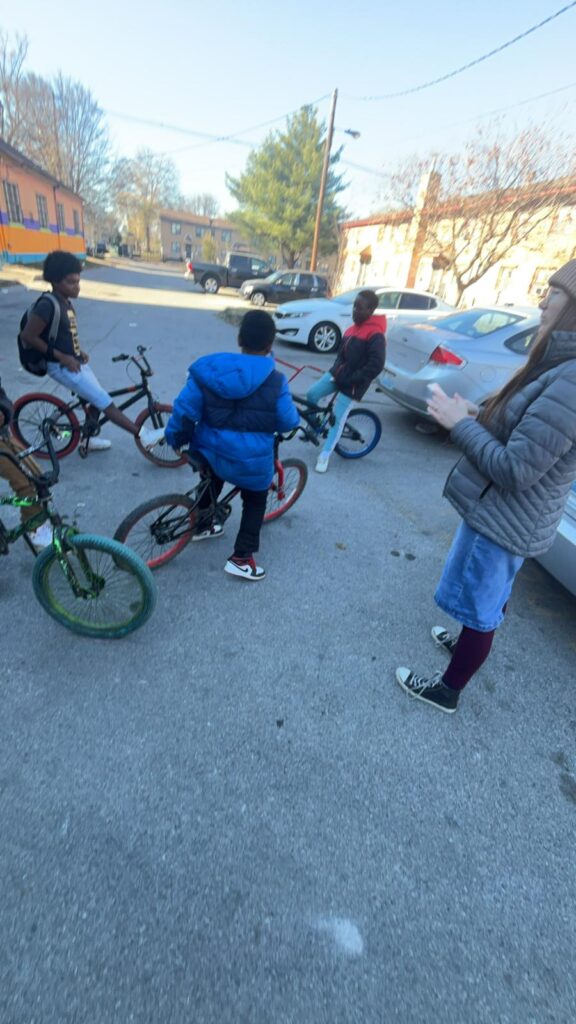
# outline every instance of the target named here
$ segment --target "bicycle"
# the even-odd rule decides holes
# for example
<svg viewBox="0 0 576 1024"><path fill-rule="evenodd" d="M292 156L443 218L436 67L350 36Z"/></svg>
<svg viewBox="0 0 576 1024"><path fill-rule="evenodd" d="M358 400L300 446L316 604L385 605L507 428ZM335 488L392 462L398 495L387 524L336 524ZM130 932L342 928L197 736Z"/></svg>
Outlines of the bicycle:
<svg viewBox="0 0 576 1024"><path fill-rule="evenodd" d="M187 460L194 471L202 473L199 483L184 494L164 494L143 503L133 510L120 524L114 534L115 539L128 545L137 552L150 569L157 569L178 555L191 540L200 517L224 524L232 510L232 501L240 493L240 487L234 485L225 493L216 499L211 486L212 473L208 465L187 454ZM264 523L278 519L296 503L306 485L308 474L307 465L297 458L279 459L278 451L281 440L289 440L302 428L298 427L286 437L278 436L275 440L275 472L268 494ZM209 506L200 508L200 502L208 491L212 500Z"/></svg>
<svg viewBox="0 0 576 1024"><path fill-rule="evenodd" d="M66 402L54 395L40 392L25 394L14 403L12 430L16 438L27 447L36 445L41 435L41 425L45 420L49 420L54 448L59 459L66 457L78 448L81 457L86 458L88 454L90 437L97 435L101 427L109 419L102 413L96 419L88 417L86 413L87 402L79 398ZM145 346L137 345L137 356L124 353L112 357L112 362L128 361L127 372L133 363L140 373L140 383L110 391L112 399L124 395L131 395L118 408L123 411L142 399L146 400L147 406L134 421L139 431L146 422L149 427L157 428L164 426L172 410L172 405L159 403L152 394L148 380L154 372L144 354L148 350ZM177 454L165 441L161 441L149 451L135 435L134 440L139 451L154 464L163 468L175 468L185 464L185 459ZM84 413L84 422L80 424L75 411L81 408ZM47 459L48 455L37 448L37 457Z"/></svg>
<svg viewBox="0 0 576 1024"><path fill-rule="evenodd" d="M110 538L78 532L75 523L69 526L52 506L51 487L58 481L59 467L51 436L51 425L48 421L44 426L42 440L38 446L31 446L16 455L1 451L0 456L6 458L21 471L34 486L35 496L21 499L13 495L0 497L0 505L20 509L39 504L42 510L14 529L8 529L0 519L0 554L7 555L12 544L22 537L36 558L32 578L34 594L46 612L63 626L82 636L110 639L122 637L142 626L151 617L156 601L156 584L148 568L134 552ZM35 475L24 464L25 457L38 453L39 445L46 446L52 465L51 472ZM53 543L38 554L28 534L47 520L53 528Z"/></svg>
<svg viewBox="0 0 576 1024"><path fill-rule="evenodd" d="M376 414L366 409L356 408L349 412L340 437L335 447L337 454L346 459L354 459L361 458L370 453L376 446L381 438L382 430L381 422ZM311 442L318 447L326 437L330 429L335 424L334 403L337 397L335 393L326 405L318 405L301 396L293 394L292 399L306 425L302 432L302 439Z"/></svg>

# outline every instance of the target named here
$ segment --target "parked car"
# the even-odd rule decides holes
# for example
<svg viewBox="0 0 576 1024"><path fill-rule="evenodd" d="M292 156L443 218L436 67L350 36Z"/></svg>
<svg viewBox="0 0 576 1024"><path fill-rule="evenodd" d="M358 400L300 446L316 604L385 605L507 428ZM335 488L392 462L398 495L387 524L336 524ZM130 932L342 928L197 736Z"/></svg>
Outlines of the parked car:
<svg viewBox="0 0 576 1024"><path fill-rule="evenodd" d="M278 303L291 299L301 299L315 297L323 297L328 294L329 288L327 279L315 273L290 270L281 270L273 273L264 279L246 281L241 288L241 294L255 305L262 306L267 302Z"/></svg>
<svg viewBox="0 0 576 1024"><path fill-rule="evenodd" d="M535 339L541 315L538 309L519 307L483 307L459 311L425 323L409 324L401 321L391 326L387 334L386 365L377 382L383 391L401 405L426 417L430 384L437 383L449 394L457 393L479 405L500 389L523 363Z"/></svg>
<svg viewBox="0 0 576 1024"><path fill-rule="evenodd" d="M352 324L352 310L354 301L359 292L368 286L363 286L322 301L292 302L279 306L274 315L277 335L285 340L310 347L314 351L327 354L337 351L344 331ZM395 318L432 317L455 309L433 294L412 289L401 289L384 286L370 286L379 295L379 305L376 312L384 314L391 323Z"/></svg>
<svg viewBox="0 0 576 1024"><path fill-rule="evenodd" d="M194 282L200 284L209 294L216 294L220 287L226 286L239 288L245 281L251 278L259 278L269 273L271 269L267 261L259 257L247 253L227 253L226 261L224 265L199 262L194 259L187 259L185 263L185 277L193 277Z"/></svg>
<svg viewBox="0 0 576 1024"><path fill-rule="evenodd" d="M542 566L576 597L576 482L572 488L563 517L560 523L554 543L551 549L537 559Z"/></svg>

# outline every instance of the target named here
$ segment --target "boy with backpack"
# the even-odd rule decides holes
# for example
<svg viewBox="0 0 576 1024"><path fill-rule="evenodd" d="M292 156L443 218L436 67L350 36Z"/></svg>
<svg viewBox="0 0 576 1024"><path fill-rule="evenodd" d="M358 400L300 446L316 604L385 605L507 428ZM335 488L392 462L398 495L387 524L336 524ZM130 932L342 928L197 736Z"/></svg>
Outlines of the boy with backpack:
<svg viewBox="0 0 576 1024"><path fill-rule="evenodd" d="M102 387L88 364L89 358L79 345L76 315L71 300L79 295L82 264L74 254L56 250L46 257L43 267L43 277L52 287L52 292L43 294L23 318L18 341L21 362L25 369L36 375L48 374L54 380L86 401L88 419L96 421L100 412L104 412L109 420L134 436L139 436L145 447L152 447L164 438L163 428L153 429L144 426L140 430L113 402L111 397ZM105 450L111 447L111 441L92 436L89 441L90 450Z"/></svg>
<svg viewBox="0 0 576 1024"><path fill-rule="evenodd" d="M211 471L213 496L218 496L226 481L241 488L243 515L233 551L223 568L228 574L252 581L263 580L266 571L255 563L254 554L258 551L260 531L266 507L267 494L274 475L274 434L293 430L299 424L299 415L293 403L285 376L276 370L270 355L275 334L274 320L267 312L257 310L246 313L240 325L238 340L241 353L221 353L201 357L190 366L187 383L174 402L172 414L165 431L166 442L177 449L188 443L191 455L199 453ZM194 541L220 536L224 530L221 523L200 518ZM210 495L207 490L200 507L210 508Z"/></svg>

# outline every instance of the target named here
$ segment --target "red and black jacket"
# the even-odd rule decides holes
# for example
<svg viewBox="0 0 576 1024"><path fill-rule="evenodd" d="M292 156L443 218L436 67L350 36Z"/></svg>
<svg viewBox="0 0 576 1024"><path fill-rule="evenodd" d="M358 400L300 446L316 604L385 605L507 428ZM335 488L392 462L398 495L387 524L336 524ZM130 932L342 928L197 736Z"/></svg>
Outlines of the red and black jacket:
<svg viewBox="0 0 576 1024"><path fill-rule="evenodd" d="M385 358L385 341L386 319L383 315L372 315L360 325L353 324L345 333L337 358L330 370L339 391L356 400L361 399L371 383L383 369Z"/></svg>

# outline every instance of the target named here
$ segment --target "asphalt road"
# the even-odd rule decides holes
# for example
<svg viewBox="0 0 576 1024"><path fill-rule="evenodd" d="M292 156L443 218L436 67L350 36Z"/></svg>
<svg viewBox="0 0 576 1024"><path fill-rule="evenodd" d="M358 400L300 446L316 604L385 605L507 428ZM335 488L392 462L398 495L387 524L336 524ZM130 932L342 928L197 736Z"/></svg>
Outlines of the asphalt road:
<svg viewBox="0 0 576 1024"><path fill-rule="evenodd" d="M450 718L404 696L393 679L398 663L433 670L444 662L428 637L431 625L443 622L431 598L458 517L442 499L442 484L456 454L441 436L416 433L413 419L376 393L368 399L383 421L383 440L372 455L357 463L334 459L326 476L311 475L302 499L282 520L264 529L260 559L269 576L254 588L223 574L237 512L224 539L190 547L157 574L160 602L148 626L119 642L76 638L47 617L31 596L31 558L22 544L1 561L0 602L3 651L0 726L0 1015L1 1024L286 1024L428 1024L567 1024L574 1021L576 738L576 602L534 563L524 566L492 656ZM88 274L77 306L81 338L102 381L112 388L126 378L109 357L140 342L150 345L158 395L170 401L195 356L235 346L235 330L214 314L231 299L194 294L178 269L105 266ZM55 498L64 513L82 501L81 527L110 535L128 510L150 495L190 487L189 470L159 470L143 459L128 436L109 426L111 451L63 461ZM36 387L16 366L15 325L33 294L0 286L1 377L13 396ZM293 363L330 364L301 349L278 344L277 354ZM290 446L313 467L316 451L295 441Z"/></svg>

